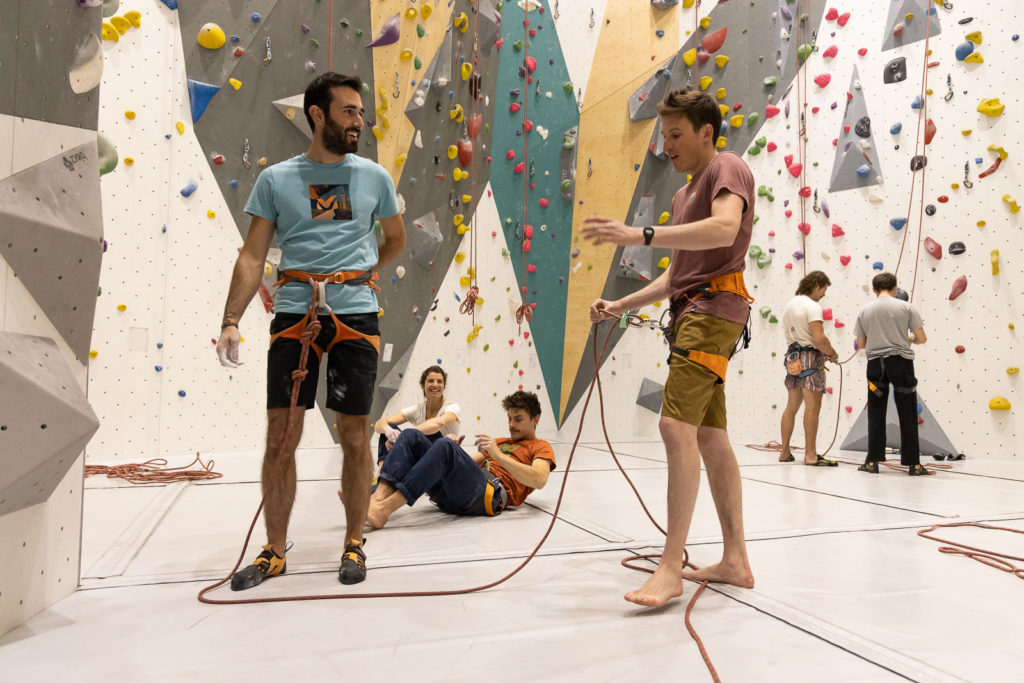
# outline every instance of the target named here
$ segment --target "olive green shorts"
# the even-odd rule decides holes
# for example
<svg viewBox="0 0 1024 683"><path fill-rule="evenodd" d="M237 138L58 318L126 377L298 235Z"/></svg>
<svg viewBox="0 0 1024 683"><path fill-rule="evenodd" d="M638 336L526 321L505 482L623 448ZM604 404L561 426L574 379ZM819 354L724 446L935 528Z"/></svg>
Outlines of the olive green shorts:
<svg viewBox="0 0 1024 683"><path fill-rule="evenodd" d="M724 384L712 370L677 353L672 353L668 377L665 384L661 414L692 425L726 429L727 422ZM729 357L746 325L705 314L689 313L680 317L675 326L676 346L681 349L697 350Z"/></svg>

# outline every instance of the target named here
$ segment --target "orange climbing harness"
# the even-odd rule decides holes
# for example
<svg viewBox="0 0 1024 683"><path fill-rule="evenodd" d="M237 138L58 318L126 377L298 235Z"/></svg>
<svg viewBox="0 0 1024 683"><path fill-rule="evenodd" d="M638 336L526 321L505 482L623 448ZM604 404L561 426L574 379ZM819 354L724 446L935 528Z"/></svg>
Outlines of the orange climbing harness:
<svg viewBox="0 0 1024 683"><path fill-rule="evenodd" d="M302 349L298 368L292 373L293 384L289 420L289 427L293 426L300 386L308 374L307 364L308 352L311 345L318 357L318 361L322 361L323 354L330 351L339 341L363 339L368 342L380 353L380 335L368 335L351 328L340 321L326 302L326 284L366 285L379 292L379 287L373 282L379 278L375 271L339 271L327 274L306 272L297 270L281 271L281 277L276 286L292 281L312 285L311 307L299 322L273 335L270 340L271 347L280 338L297 340L302 343ZM321 306L328 311L335 325L335 335L324 349L314 342L319 335L321 328L318 316Z"/></svg>
<svg viewBox="0 0 1024 683"><path fill-rule="evenodd" d="M750 305L755 301L746 290L742 272L726 274L713 278L708 282L691 289L671 301L669 326L662 328L663 333L672 346L671 352L686 358L709 369L724 383L730 357L694 349L683 349L675 345L675 325L679 315L688 304L700 298L710 299L720 292L728 292L742 296ZM749 319L741 337L742 348L747 348L750 340L750 328Z"/></svg>

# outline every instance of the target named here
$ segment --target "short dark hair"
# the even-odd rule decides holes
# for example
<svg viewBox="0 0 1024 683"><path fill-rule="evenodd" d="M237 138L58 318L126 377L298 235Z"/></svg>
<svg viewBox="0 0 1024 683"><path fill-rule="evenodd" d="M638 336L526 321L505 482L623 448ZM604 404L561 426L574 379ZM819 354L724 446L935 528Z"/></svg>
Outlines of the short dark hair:
<svg viewBox="0 0 1024 683"><path fill-rule="evenodd" d="M888 291L896 290L897 285L897 281L894 274L888 272L884 272L875 276L872 280L872 287L875 292Z"/></svg>
<svg viewBox="0 0 1024 683"><path fill-rule="evenodd" d="M795 293L798 295L810 295L817 287L828 287L832 284L827 275L821 271L813 271L802 278Z"/></svg>
<svg viewBox="0 0 1024 683"><path fill-rule="evenodd" d="M718 103L710 96L698 90L679 89L669 92L661 103L657 104L657 113L663 117L668 116L682 116L689 120L695 131L699 131L705 124L710 124L712 128L712 144L715 144L720 134L723 115Z"/></svg>
<svg viewBox="0 0 1024 683"><path fill-rule="evenodd" d="M423 387L429 374L433 373L440 374L442 377L445 385L447 385L448 376L444 369L437 365L432 365L424 370L421 374L419 385Z"/></svg>
<svg viewBox="0 0 1024 683"><path fill-rule="evenodd" d="M502 407L507 411L514 409L521 409L526 411L531 419L541 415L541 408L539 400L536 393L519 390L505 397L502 401Z"/></svg>
<svg viewBox="0 0 1024 683"><path fill-rule="evenodd" d="M320 107L327 116L333 95L331 90L335 87L348 87L361 94L363 87L363 82L359 76L348 76L338 73L328 71L318 76L306 87L303 105L305 116L312 132L315 128L313 120L310 114L310 108L315 105Z"/></svg>

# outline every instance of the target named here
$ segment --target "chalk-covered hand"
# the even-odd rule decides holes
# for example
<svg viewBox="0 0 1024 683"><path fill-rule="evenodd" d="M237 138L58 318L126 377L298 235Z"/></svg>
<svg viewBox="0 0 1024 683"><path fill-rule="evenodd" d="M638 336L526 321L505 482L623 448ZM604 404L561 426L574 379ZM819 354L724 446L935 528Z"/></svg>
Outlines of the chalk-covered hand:
<svg viewBox="0 0 1024 683"><path fill-rule="evenodd" d="M581 228L580 232L585 240L592 241L595 245L606 244L613 244L622 246L637 245L643 244L643 235L642 228L627 226L619 221L598 216L592 216L585 219Z"/></svg>
<svg viewBox="0 0 1024 683"><path fill-rule="evenodd" d="M216 346L216 350L219 361L222 366L233 369L237 368L244 363L239 361L239 345L241 337L239 329L232 325L223 328L218 342Z"/></svg>

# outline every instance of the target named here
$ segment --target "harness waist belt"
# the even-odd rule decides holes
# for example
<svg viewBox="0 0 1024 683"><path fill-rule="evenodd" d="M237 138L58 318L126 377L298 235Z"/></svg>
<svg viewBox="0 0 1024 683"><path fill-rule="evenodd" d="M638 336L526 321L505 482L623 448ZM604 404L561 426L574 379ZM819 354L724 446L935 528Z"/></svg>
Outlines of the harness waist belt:
<svg viewBox="0 0 1024 683"><path fill-rule="evenodd" d="M347 271L337 271L333 273L314 273L298 270L284 270L280 272L281 278L274 286L280 286L290 281L300 282L306 284L313 282L320 283L358 285L364 284L376 291L380 291L380 287L375 282L379 279L378 272L369 270Z"/></svg>

